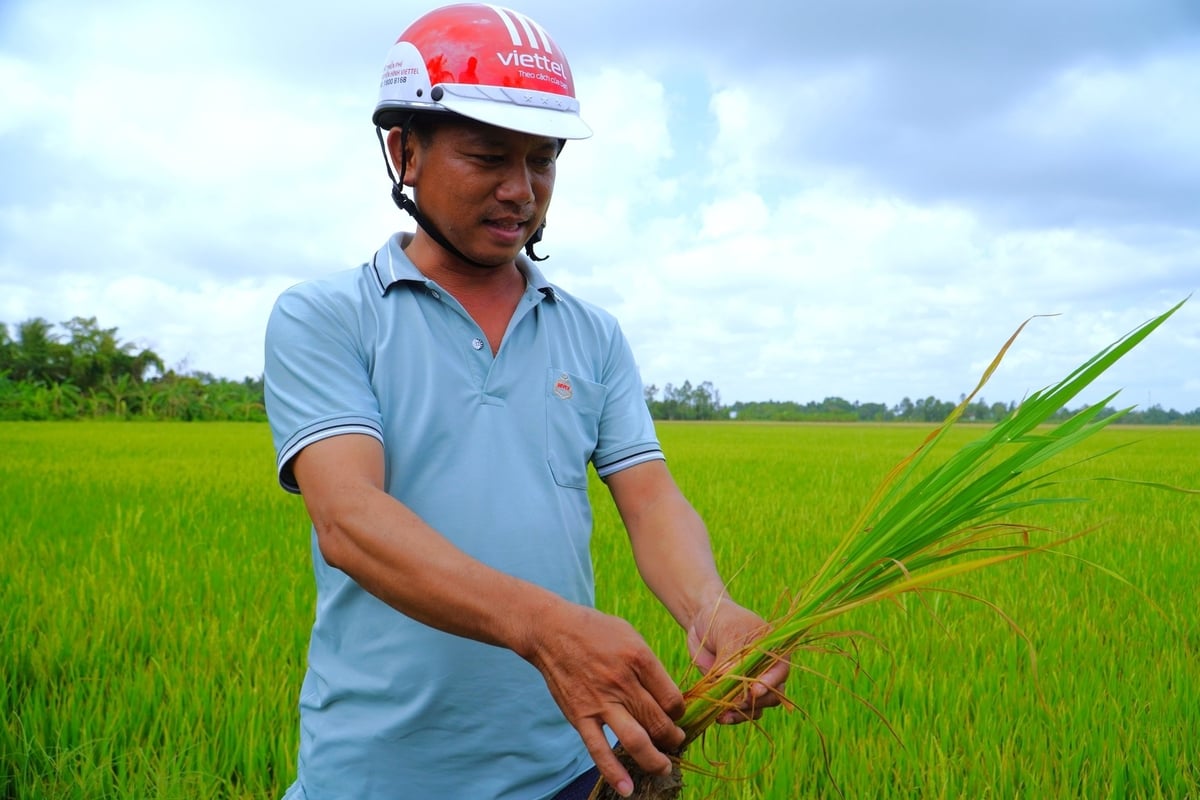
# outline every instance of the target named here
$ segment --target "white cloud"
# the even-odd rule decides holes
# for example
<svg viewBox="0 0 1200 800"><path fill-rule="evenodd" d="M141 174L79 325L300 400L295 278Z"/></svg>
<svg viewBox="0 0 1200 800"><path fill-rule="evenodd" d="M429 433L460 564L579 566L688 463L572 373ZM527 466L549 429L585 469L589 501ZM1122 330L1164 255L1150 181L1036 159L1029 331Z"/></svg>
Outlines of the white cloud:
<svg viewBox="0 0 1200 800"><path fill-rule="evenodd" d="M1112 134L1111 144L1118 147L1133 146L1146 149L1146 155L1197 162L1196 150L1192 145L1200 135L1200 109L1196 103L1196 79L1200 79L1200 53L1171 53L1160 55L1133 66L1094 61L1071 65L1042 85L1021 107L1014 109L1011 120L1016 130L1040 142L1067 146L1100 131Z"/></svg>
<svg viewBox="0 0 1200 800"><path fill-rule="evenodd" d="M0 106L5 110L0 116L0 135L11 135L27 125L30 120L39 118L51 108L52 95L39 85L37 73L31 65L0 52Z"/></svg>

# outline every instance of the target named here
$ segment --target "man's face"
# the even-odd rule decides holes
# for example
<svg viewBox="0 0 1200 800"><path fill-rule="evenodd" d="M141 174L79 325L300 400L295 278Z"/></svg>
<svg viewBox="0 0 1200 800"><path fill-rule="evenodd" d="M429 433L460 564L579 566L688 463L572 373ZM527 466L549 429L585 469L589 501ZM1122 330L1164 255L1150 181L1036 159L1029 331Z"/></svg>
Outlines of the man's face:
<svg viewBox="0 0 1200 800"><path fill-rule="evenodd" d="M410 159L405 182L413 187L415 198L421 210L462 253L481 264L501 266L512 262L545 218L553 190L559 144L555 138L520 133L467 120L454 120L439 123L424 143L419 136L409 136Z"/></svg>

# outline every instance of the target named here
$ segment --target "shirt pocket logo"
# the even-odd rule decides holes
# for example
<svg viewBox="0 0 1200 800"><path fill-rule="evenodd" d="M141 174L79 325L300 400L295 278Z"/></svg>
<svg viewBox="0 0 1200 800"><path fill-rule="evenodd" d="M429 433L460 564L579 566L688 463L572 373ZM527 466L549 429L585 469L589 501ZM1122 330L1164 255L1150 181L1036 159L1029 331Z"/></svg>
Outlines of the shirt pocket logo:
<svg viewBox="0 0 1200 800"><path fill-rule="evenodd" d="M554 395L563 400L571 400L573 393L570 377L567 373L563 372L559 376L554 383L553 390Z"/></svg>
<svg viewBox="0 0 1200 800"><path fill-rule="evenodd" d="M607 392L607 387L556 368L547 371L546 408L546 458L555 482L561 487L586 490L588 485L588 467L597 446L601 417Z"/></svg>

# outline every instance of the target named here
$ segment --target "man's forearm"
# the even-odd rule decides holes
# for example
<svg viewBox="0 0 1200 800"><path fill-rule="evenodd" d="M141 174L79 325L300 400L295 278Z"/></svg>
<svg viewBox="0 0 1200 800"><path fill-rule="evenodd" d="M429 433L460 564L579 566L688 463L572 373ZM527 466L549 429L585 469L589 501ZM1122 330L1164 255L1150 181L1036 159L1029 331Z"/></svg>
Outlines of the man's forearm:
<svg viewBox="0 0 1200 800"><path fill-rule="evenodd" d="M651 462L611 476L609 483L629 535L636 564L645 583L683 627L691 625L697 615L709 613L725 594L725 585L716 567L707 530L699 515L678 489L662 462Z"/></svg>

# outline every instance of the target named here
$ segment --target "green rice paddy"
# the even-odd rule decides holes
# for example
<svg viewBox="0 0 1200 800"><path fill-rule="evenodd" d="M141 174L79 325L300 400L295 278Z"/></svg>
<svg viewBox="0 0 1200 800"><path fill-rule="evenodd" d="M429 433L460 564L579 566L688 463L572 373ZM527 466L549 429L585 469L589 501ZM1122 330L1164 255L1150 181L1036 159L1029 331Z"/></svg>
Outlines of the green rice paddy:
<svg viewBox="0 0 1200 800"><path fill-rule="evenodd" d="M297 734L295 709L313 605L308 528L301 501L276 487L268 428L256 423L0 423L0 799L131 798L278 798L293 778ZM954 587L994 602L1025 635L985 605L943 593L853 613L844 624L868 633L850 658L803 652L788 690L798 709L770 714L761 727L722 728L689 753L698 766L722 765L719 779L689 773L685 798L1200 798L1200 497L1084 478L1108 476L1200 487L1200 429L1138 427L1103 430L1077 456L1128 443L1127 447L1071 469L1063 493L1091 501L1043 508L1025 522L1071 532L1097 528L1064 549L1071 557L1043 554L956 580ZM887 470L921 441L928 429L903 425L661 424L659 429L673 472L710 527L717 556L738 600L767 612L817 568ZM635 623L684 685L689 682L682 636L637 579L615 510L595 480L598 602ZM964 425L950 435L962 444L980 432Z"/></svg>

